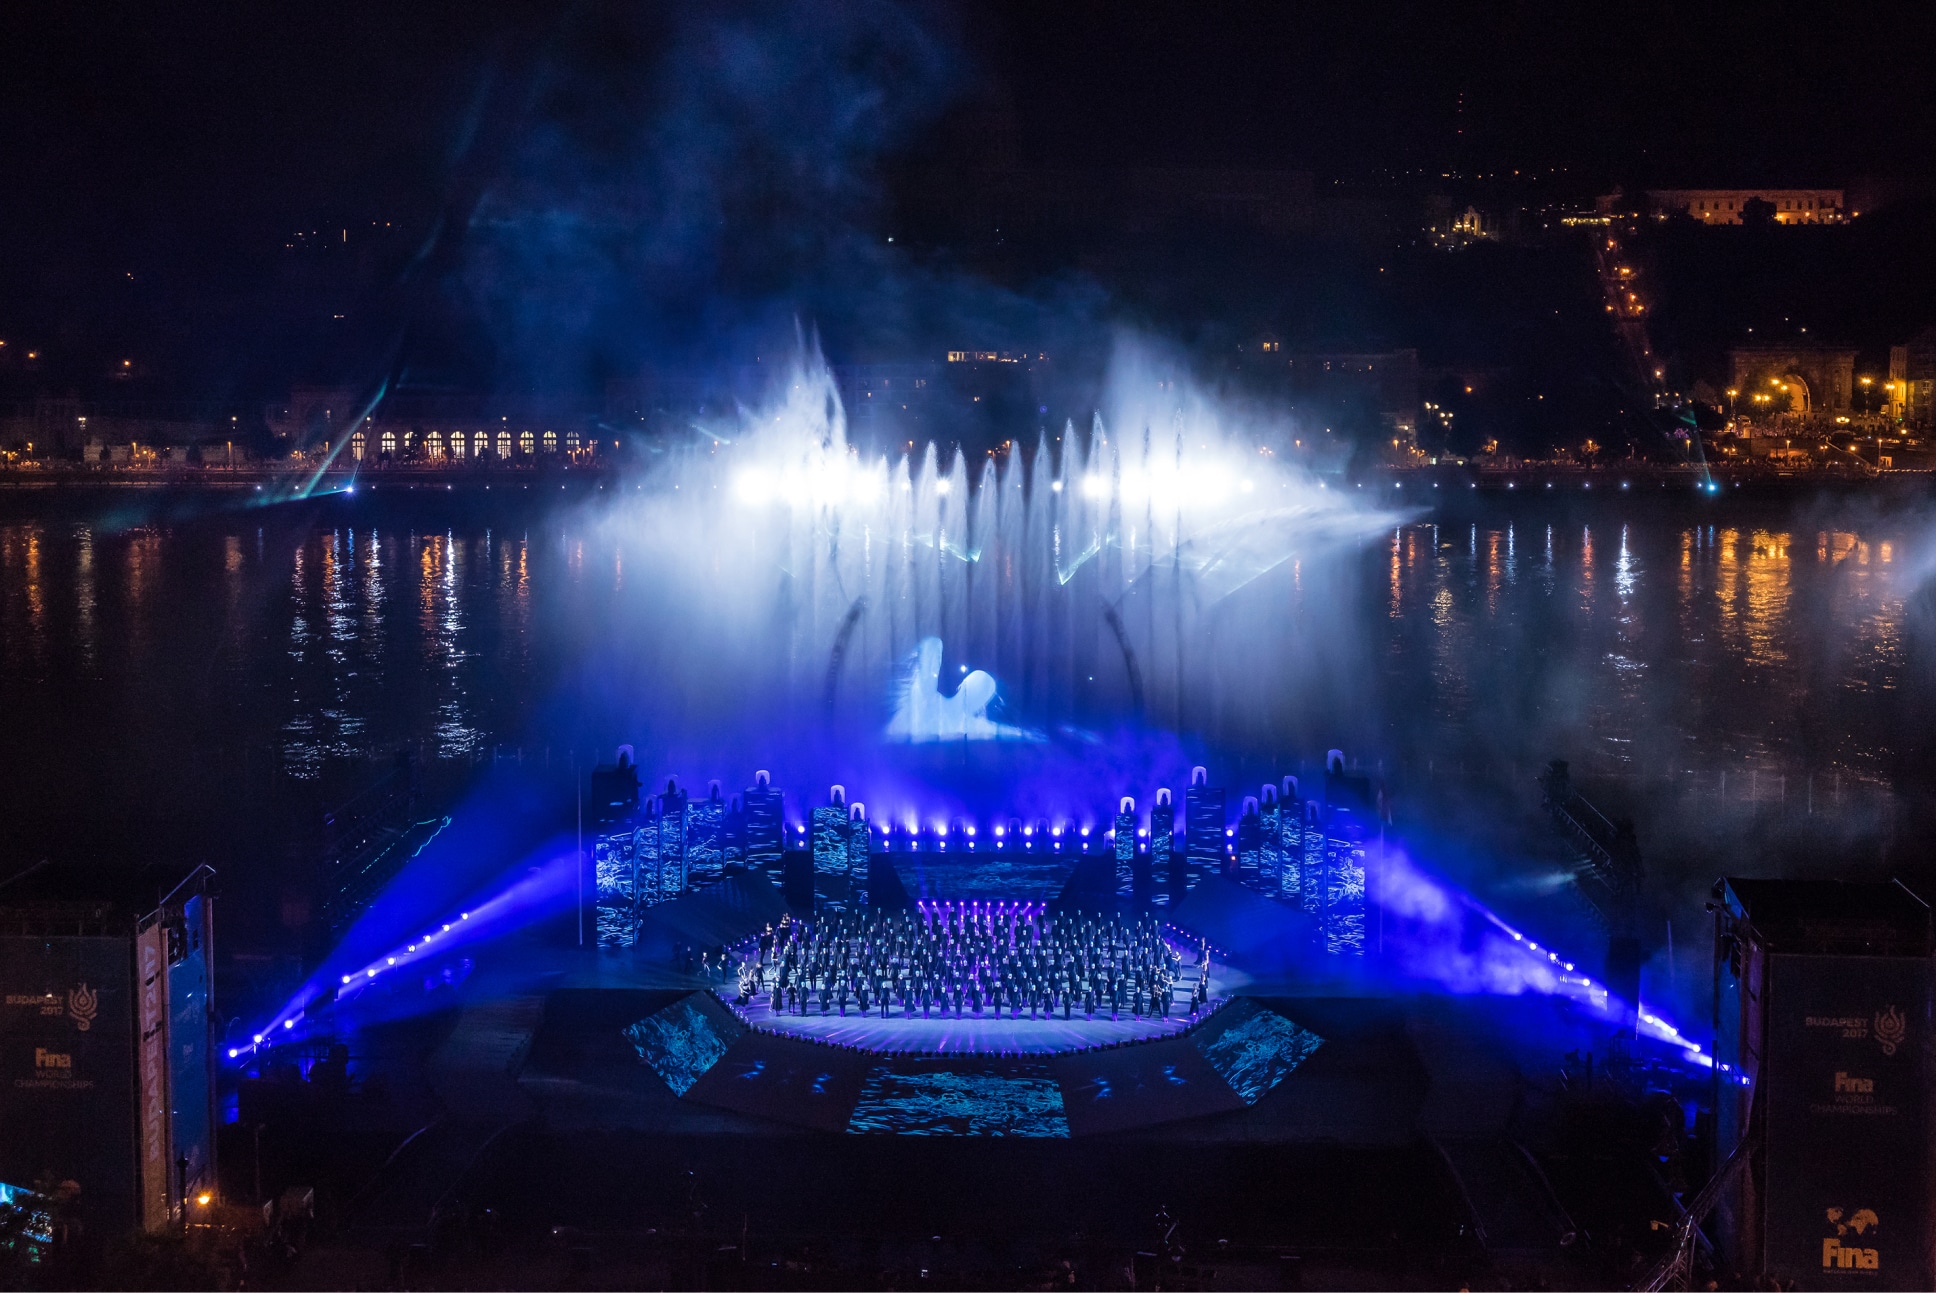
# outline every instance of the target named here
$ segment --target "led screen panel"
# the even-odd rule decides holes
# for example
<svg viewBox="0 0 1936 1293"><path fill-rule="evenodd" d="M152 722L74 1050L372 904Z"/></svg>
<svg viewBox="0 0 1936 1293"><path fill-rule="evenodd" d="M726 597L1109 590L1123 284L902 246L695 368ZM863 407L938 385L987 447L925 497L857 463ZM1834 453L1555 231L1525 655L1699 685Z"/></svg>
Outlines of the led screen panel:
<svg viewBox="0 0 1936 1293"><path fill-rule="evenodd" d="M1245 998L1223 1009L1191 1037L1195 1046L1246 1104L1253 1104L1309 1058L1324 1042L1319 1035Z"/></svg>
<svg viewBox="0 0 1936 1293"><path fill-rule="evenodd" d="M641 1060L652 1068L676 1094L682 1096L723 1057L737 1036L738 1028L722 1011L695 993L629 1026L623 1031Z"/></svg>
<svg viewBox="0 0 1936 1293"><path fill-rule="evenodd" d="M852 1134L1066 1138L1070 1135L1059 1086L1047 1064L999 1069L881 1065L870 1070L847 1129Z"/></svg>

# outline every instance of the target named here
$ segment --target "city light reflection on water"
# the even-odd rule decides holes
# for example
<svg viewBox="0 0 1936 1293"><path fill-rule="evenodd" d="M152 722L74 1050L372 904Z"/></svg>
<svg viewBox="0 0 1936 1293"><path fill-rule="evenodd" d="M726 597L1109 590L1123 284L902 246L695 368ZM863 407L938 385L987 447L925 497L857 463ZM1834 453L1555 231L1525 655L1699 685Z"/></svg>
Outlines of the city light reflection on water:
<svg viewBox="0 0 1936 1293"><path fill-rule="evenodd" d="M1487 712L1520 703L1562 714L1538 721L1554 743L1592 764L1624 765L1653 757L1660 772L1746 760L1886 779L1896 744L1892 717L1885 711L1848 706L1853 698L1897 691L1905 682L1905 601L1916 585L1896 555L1909 536L1864 540L1844 530L1813 535L1777 528L1685 525L1653 518L1547 528L1539 566L1553 573L1555 584L1523 583L1513 525L1475 526L1464 550L1436 541L1434 524L1399 527L1388 543L1383 617L1389 625L1384 684L1389 698L1412 695L1422 708L1410 709L1442 750L1471 739ZM1812 717L1832 745L1829 754L1802 749L1796 716ZM1600 580L1601 546L1617 536L1611 584ZM1414 680L1423 649L1431 685Z"/></svg>
<svg viewBox="0 0 1936 1293"><path fill-rule="evenodd" d="M1536 516L1395 524L1353 552L1300 556L1239 593L1242 633L1276 641L1278 666L1217 673L1189 702L1190 740L1237 786L1340 746L1383 762L1394 780L1490 759L1527 777L1548 757L1569 756L1583 775L1709 777L1729 798L1791 796L1825 804L1859 786L1889 789L1917 706L1903 704L1915 634L1909 600L1922 579L1924 535L1905 524L1811 526L1655 512L1621 514L1614 503L1582 520ZM475 760L499 746L600 748L640 736L640 712L680 710L688 724L706 716L652 673L648 634L678 634L676 617L642 617L631 603L653 585L619 530L569 508L507 522L423 523L401 502L379 510L358 498L291 524L232 519L114 529L94 521L19 520L0 523L0 762L19 805L75 808L80 780L156 804L191 799L218 811L224 796L252 793L237 766L267 760L292 779L317 778L332 760L387 755L406 743L427 759ZM745 751L743 769L676 753L658 775L743 778L764 755ZM578 663L590 657L606 674L577 701ZM630 713L602 704L617 690L647 698Z"/></svg>

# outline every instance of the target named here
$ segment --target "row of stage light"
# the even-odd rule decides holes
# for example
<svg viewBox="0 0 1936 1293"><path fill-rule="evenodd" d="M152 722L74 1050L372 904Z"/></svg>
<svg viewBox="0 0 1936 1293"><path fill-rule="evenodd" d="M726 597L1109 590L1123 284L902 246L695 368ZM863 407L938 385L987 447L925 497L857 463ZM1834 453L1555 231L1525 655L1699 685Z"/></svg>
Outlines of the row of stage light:
<svg viewBox="0 0 1936 1293"><path fill-rule="evenodd" d="M1587 1003L1602 1012L1609 1009L1613 999L1607 988L1590 976L1576 970L1575 964L1516 930L1488 909L1473 902L1486 919L1537 960L1543 960L1560 971L1561 983L1585 989ZM1716 1068L1716 1062L1700 1044L1688 1038L1666 1019L1636 1003L1635 1016L1639 1032L1663 1043L1678 1047L1689 1061L1701 1067ZM1725 1063L1719 1063L1719 1070L1741 1086L1749 1085L1751 1080Z"/></svg>
<svg viewBox="0 0 1936 1293"><path fill-rule="evenodd" d="M905 845L909 851L920 851L926 843L933 845L936 851L946 851L952 843L973 851L979 844L990 843L997 849L1004 849L1018 837L1022 849L1032 851L1039 840L1045 840L1053 851L1062 849L1066 838L1076 843L1079 851L1087 852L1093 843L1099 841L1113 846L1117 834L1113 828L1096 834L1091 826L1069 827L1044 823L1024 824L1015 829L1012 818L1009 825L998 824L990 828L990 840L981 840L978 825L969 823L924 827L917 825L897 827L890 823L878 825L868 824L868 829L893 852L896 844ZM1236 827L1225 827L1226 853L1236 854ZM795 823L791 828L800 846L804 847L808 841L809 827ZM1180 850L1186 832L1179 828L1174 834ZM1139 840L1147 839L1150 833L1148 826L1137 830Z"/></svg>
<svg viewBox="0 0 1936 1293"><path fill-rule="evenodd" d="M470 912L459 912L455 922L446 922L395 952L372 962L360 970L340 976L340 989L348 989L361 983L365 984L375 981L381 973L442 948L431 945L441 937L446 938L470 919ZM246 1047L232 1047L228 1049L228 1058L235 1059L266 1044L273 1046L276 1023L272 1022L266 1032L252 1034L251 1043ZM293 1031L306 1015L306 1009L299 1008L279 1019L280 1025L285 1032Z"/></svg>
<svg viewBox="0 0 1936 1293"><path fill-rule="evenodd" d="M472 943L517 929L569 903L580 878L577 856L567 851L527 870L491 896L473 900L469 907L348 972L336 972L326 980L312 979L264 1028L252 1034L249 1045L227 1048L230 1059L239 1059L284 1040L299 1040L298 1028L307 1021L310 1008L351 997L397 971L440 954L459 944Z"/></svg>

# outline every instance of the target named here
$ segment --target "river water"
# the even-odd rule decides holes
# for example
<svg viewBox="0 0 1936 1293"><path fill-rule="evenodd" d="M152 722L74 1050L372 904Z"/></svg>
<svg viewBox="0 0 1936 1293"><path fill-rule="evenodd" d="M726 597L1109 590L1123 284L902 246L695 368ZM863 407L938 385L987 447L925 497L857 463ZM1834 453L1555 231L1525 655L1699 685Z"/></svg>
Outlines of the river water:
<svg viewBox="0 0 1936 1293"><path fill-rule="evenodd" d="M1239 788L1319 763L1333 745L1381 774L1420 845L1506 903L1538 904L1555 890L1562 854L1539 818L1533 779L1548 758L1568 758L1587 793L1635 822L1683 941L1699 938L1698 893L1722 870L1775 874L1916 872L1932 720L1929 515L1912 500L1796 495L1752 498L1460 499L1461 507L1400 516L1376 538L1247 590L1246 634L1267 634L1271 666L1220 678L1179 715L1149 714L1151 727L1183 721L1176 756L1207 761L1215 778ZM639 559L597 503L469 495L321 500L273 509L14 496L0 513L0 779L9 820L0 851L9 868L47 855L219 863L241 878L273 872L292 847L288 803L323 804L403 746L459 784L479 765L513 758L552 768L639 739L646 773L738 785L781 754L749 750L710 766L655 767L653 717L675 711L693 725L692 699L646 665L681 641L678 608L630 605Z"/></svg>

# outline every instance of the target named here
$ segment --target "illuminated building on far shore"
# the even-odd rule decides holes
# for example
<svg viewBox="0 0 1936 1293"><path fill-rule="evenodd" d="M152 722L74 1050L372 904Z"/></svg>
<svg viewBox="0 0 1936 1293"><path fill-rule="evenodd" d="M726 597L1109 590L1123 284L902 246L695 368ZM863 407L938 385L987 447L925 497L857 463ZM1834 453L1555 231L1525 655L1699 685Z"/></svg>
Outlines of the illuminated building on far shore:
<svg viewBox="0 0 1936 1293"><path fill-rule="evenodd" d="M1844 189L1720 188L1714 189L1661 189L1645 191L1645 210L1657 215L1685 214L1691 219L1710 225L1741 225L1752 202L1767 203L1769 215L1776 224L1835 224L1860 213L1847 210ZM1636 209L1632 198L1617 193L1598 197L1595 208L1600 215L1615 215Z"/></svg>
<svg viewBox="0 0 1936 1293"><path fill-rule="evenodd" d="M1806 422L1846 422L1853 409L1856 350L1829 346L1738 346L1729 351L1729 388L1736 392L1739 415L1759 423L1785 413Z"/></svg>
<svg viewBox="0 0 1936 1293"><path fill-rule="evenodd" d="M1885 388L1890 415L1899 423L1917 429L1926 429L1936 424L1936 364L1936 326L1922 330L1903 344L1891 347L1888 378Z"/></svg>

